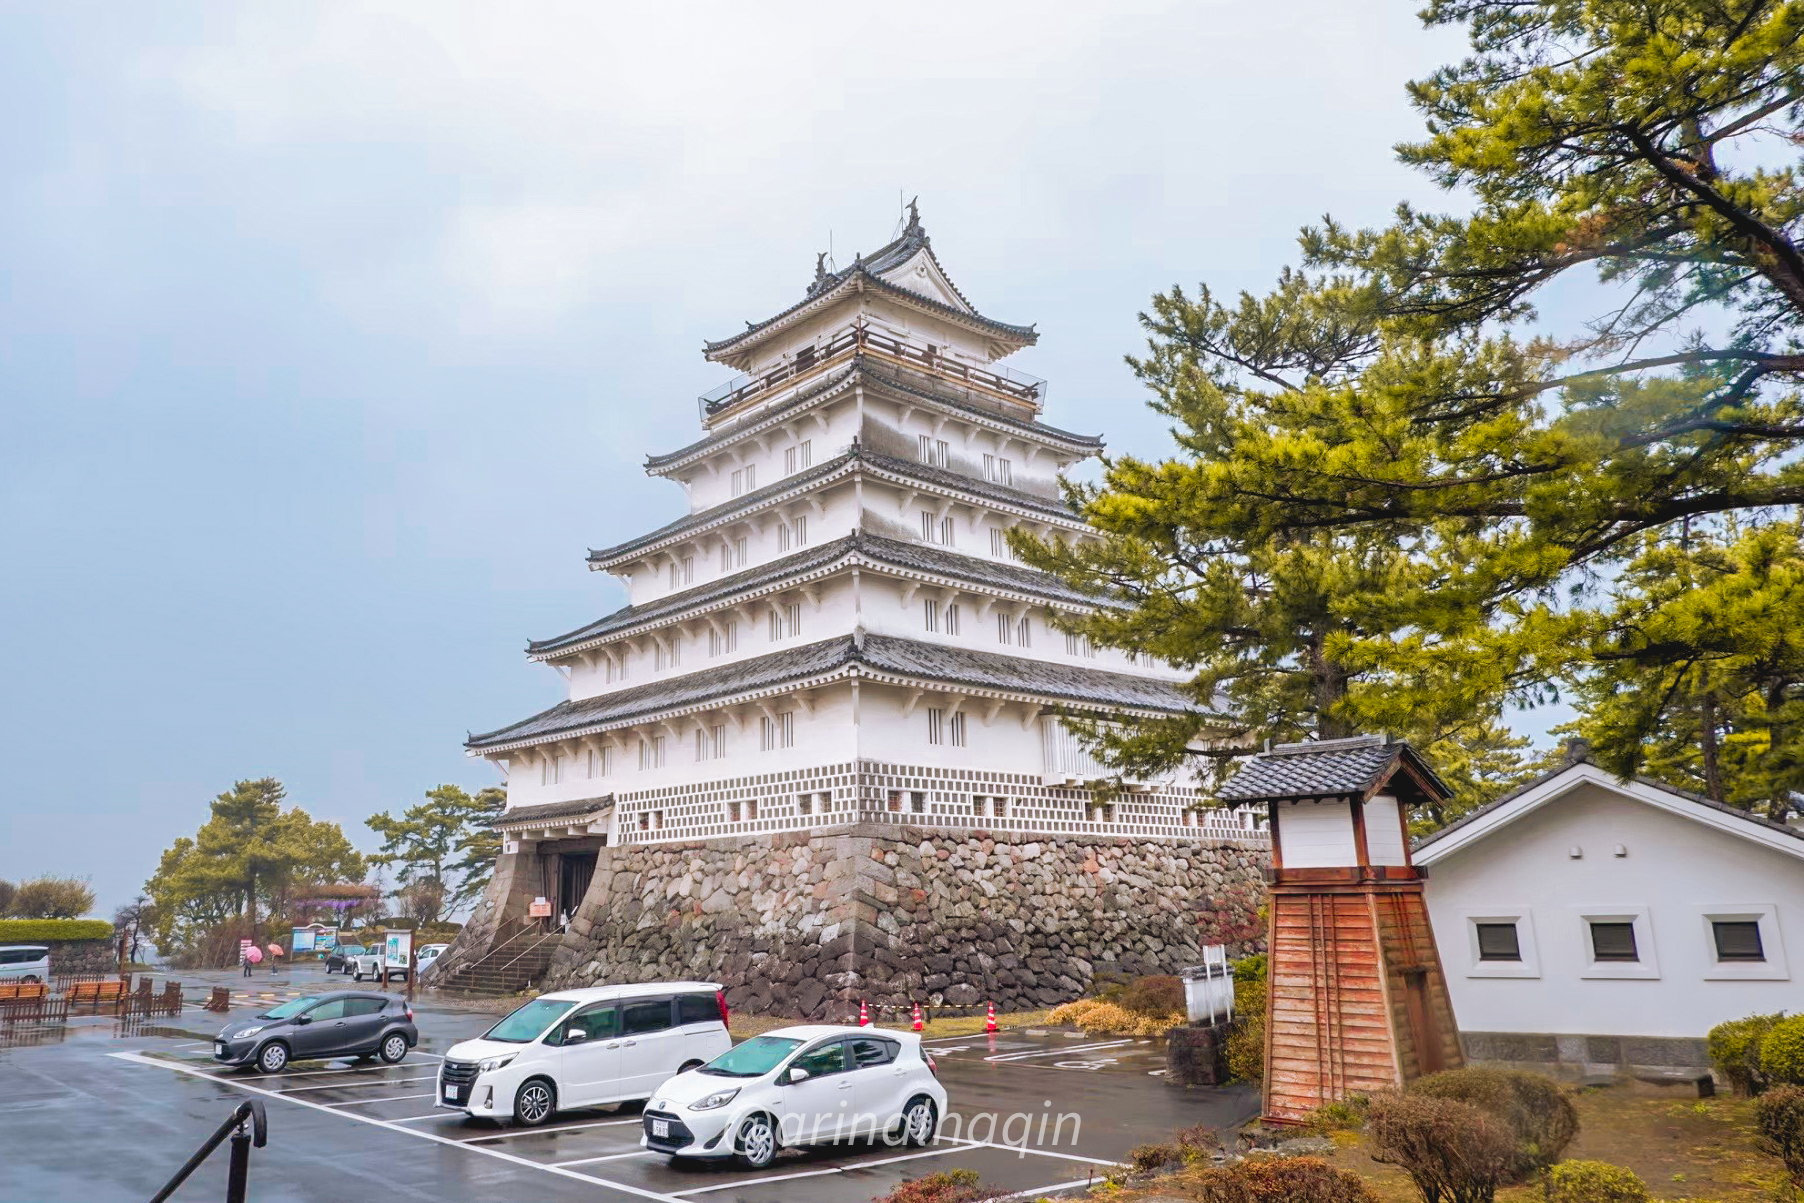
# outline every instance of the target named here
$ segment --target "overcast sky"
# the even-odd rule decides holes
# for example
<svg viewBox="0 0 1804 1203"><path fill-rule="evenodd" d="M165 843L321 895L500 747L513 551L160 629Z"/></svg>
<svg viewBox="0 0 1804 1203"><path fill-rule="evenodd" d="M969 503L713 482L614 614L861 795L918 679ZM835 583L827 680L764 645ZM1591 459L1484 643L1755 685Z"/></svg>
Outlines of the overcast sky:
<svg viewBox="0 0 1804 1203"><path fill-rule="evenodd" d="M915 195L941 261L986 315L1039 326L1041 343L1010 362L1051 380L1047 420L1149 456L1170 445L1121 358L1141 346L1135 313L1171 283L1259 289L1295 254L1295 229L1327 213L1371 225L1401 199L1447 204L1388 151L1420 130L1403 84L1460 52L1456 37L1419 28L1411 2L811 5L749 4L87 5L58 0L0 11L0 640L0 712L8 756L0 878L60 872L91 876L109 913L235 779L275 775L301 805L372 847L363 819L447 780L478 788L497 778L460 751L466 729L491 730L559 700L560 678L523 660L524 641L577 627L620 602L582 556L680 514L681 489L642 475L641 459L697 437L695 396L727 377L698 348L798 299L829 239L842 264L893 234L900 198Z"/></svg>

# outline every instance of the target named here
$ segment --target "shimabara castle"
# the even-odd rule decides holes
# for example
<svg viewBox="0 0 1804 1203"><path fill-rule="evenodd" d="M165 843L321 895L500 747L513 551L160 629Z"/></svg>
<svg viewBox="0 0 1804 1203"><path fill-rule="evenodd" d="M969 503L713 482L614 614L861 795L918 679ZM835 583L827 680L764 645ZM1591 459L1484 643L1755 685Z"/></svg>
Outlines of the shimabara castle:
<svg viewBox="0 0 1804 1203"><path fill-rule="evenodd" d="M701 438L647 460L646 471L682 485L687 515L588 553L588 565L623 582L630 604L571 632L528 644L528 655L567 677L567 701L467 742L507 779L502 858L488 897L438 972L438 982L511 987L679 977L723 980L739 1007L835 1018L859 1002L1039 1005L1078 996L1096 973L1164 971L1198 960L1201 944L1253 940L1267 835L1249 812L1213 811L1191 783L1148 780L1099 802L1084 784L1109 774L1089 758L1053 712L1163 713L1186 709L1178 671L1061 633L1053 620L1097 601L1015 561L1005 535L1013 527L1072 540L1091 536L1059 497L1058 474L1101 449L1101 440L1042 423L1046 384L1000 362L1038 339L1034 329L981 315L951 281L912 207L900 238L836 271L822 260L796 303L704 349L708 360L740 374L700 399Z"/></svg>

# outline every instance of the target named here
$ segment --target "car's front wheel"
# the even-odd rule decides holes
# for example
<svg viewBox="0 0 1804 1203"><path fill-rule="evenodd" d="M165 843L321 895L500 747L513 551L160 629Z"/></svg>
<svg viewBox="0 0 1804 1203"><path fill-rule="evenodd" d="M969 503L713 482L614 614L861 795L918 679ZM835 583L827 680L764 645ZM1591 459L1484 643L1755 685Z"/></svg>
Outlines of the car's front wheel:
<svg viewBox="0 0 1804 1203"><path fill-rule="evenodd" d="M382 1041L379 1052L380 1059L387 1064L394 1064L400 1062L405 1056L408 1050L408 1044L406 1038L398 1033L392 1033Z"/></svg>
<svg viewBox="0 0 1804 1203"><path fill-rule="evenodd" d="M517 1126L536 1127L548 1121L555 1112L555 1092L550 1082L540 1078L533 1078L522 1084L515 1096L513 1118Z"/></svg>
<svg viewBox="0 0 1804 1203"><path fill-rule="evenodd" d="M923 1095L909 1101L902 1114L902 1125L906 1143L912 1147L923 1147L931 1142L937 1130L937 1111L932 1101Z"/></svg>
<svg viewBox="0 0 1804 1203"><path fill-rule="evenodd" d="M282 1072L286 1067L290 1058L289 1048L281 1041L274 1041L264 1046L257 1056L258 1067L263 1073L274 1074Z"/></svg>
<svg viewBox="0 0 1804 1203"><path fill-rule="evenodd" d="M776 1129L769 1116L757 1114L747 1118L742 1124L735 1142L738 1157L745 1166L752 1169L762 1169L768 1167L775 1159L778 1149Z"/></svg>

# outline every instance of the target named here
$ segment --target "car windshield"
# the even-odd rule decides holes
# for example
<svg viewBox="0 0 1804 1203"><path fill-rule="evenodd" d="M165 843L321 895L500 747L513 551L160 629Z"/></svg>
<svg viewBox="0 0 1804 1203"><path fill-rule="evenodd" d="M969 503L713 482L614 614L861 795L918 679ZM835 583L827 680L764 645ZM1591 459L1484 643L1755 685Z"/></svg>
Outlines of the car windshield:
<svg viewBox="0 0 1804 1203"><path fill-rule="evenodd" d="M767 1036L759 1036L744 1042L700 1068L698 1072L711 1075L739 1078L759 1077L771 1071L803 1043L800 1039Z"/></svg>
<svg viewBox="0 0 1804 1203"><path fill-rule="evenodd" d="M359 955L365 953L365 947L357 944L339 946L338 950L341 954L350 955Z"/></svg>
<svg viewBox="0 0 1804 1203"><path fill-rule="evenodd" d="M527 1043L537 1038L575 1005L569 1001L537 999L516 1009L488 1031L483 1038L502 1042Z"/></svg>
<svg viewBox="0 0 1804 1203"><path fill-rule="evenodd" d="M319 996L305 995L282 1004L258 1016L263 1019L287 1019L306 1009L319 1001Z"/></svg>

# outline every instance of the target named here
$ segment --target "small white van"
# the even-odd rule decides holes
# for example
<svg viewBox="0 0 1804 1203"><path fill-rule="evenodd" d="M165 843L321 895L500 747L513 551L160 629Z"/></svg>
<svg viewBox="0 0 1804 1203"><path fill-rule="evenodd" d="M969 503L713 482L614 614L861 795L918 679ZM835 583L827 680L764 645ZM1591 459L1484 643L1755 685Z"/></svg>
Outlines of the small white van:
<svg viewBox="0 0 1804 1203"><path fill-rule="evenodd" d="M505 1017L480 1038L452 1046L441 1065L435 1089L436 1105L484 1118L511 1119L518 1127L545 1124L557 1111L647 1099L672 1076L709 1062L731 1048L724 990L716 983L680 982L609 986L560 991L533 999Z"/></svg>
<svg viewBox="0 0 1804 1203"><path fill-rule="evenodd" d="M50 972L49 949L45 945L0 945L0 982L40 983L49 981Z"/></svg>

